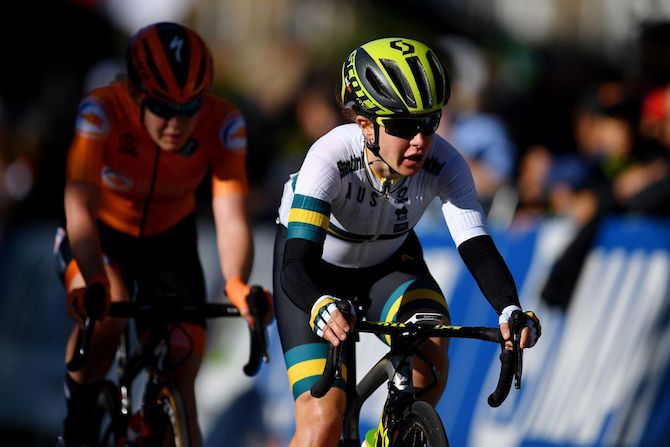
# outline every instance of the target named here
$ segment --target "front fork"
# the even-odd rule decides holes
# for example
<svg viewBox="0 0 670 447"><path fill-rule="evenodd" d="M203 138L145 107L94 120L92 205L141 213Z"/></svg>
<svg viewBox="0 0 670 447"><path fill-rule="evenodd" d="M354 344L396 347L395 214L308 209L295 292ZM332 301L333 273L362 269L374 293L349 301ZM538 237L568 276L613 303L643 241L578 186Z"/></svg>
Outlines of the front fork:
<svg viewBox="0 0 670 447"><path fill-rule="evenodd" d="M390 355L389 359L393 365L395 372L388 382L388 394L380 420L375 438L375 447L386 447L391 443L390 434L393 433L396 426L403 418L403 409L415 399L413 385L413 355Z"/></svg>

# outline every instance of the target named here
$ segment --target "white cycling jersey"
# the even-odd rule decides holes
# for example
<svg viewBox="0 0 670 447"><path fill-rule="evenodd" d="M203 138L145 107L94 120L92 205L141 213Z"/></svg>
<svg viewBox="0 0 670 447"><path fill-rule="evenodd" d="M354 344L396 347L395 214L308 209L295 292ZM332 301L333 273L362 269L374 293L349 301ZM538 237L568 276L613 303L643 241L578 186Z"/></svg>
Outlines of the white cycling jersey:
<svg viewBox="0 0 670 447"><path fill-rule="evenodd" d="M299 172L292 175L285 185L279 212L279 222L288 228L287 237L308 239L323 245L323 259L334 265L351 268L372 266L385 260L399 248L434 198L439 197L446 222L456 246L473 237L487 234L484 215L478 200L469 168L463 158L446 140L435 133L432 147L421 171L415 175L398 179L384 192L381 181L372 173L366 156L364 136L358 124L345 124L335 128L315 142L308 152Z"/></svg>

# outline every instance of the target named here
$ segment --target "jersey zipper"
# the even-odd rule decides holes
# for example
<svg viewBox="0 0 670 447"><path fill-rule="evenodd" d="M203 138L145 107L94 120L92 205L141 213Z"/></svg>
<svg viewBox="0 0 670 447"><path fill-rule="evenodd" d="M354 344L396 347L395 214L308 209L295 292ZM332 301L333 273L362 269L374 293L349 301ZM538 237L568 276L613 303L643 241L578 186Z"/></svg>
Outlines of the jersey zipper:
<svg viewBox="0 0 670 447"><path fill-rule="evenodd" d="M139 236L141 239L144 235L145 226L148 216L150 204L154 194L157 181L157 177L160 155L161 149L156 145L156 152L150 185L148 193L145 202L143 210L142 218L140 226L140 231Z"/></svg>

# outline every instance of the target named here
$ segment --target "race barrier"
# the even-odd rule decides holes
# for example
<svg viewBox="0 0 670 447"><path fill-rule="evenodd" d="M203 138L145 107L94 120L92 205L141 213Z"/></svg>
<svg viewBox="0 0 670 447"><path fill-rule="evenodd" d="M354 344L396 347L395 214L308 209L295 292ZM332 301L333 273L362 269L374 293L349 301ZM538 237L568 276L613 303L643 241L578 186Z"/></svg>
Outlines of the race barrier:
<svg viewBox="0 0 670 447"><path fill-rule="evenodd" d="M453 446L523 446L527 447L590 446L667 446L667 433L670 428L670 400L668 396L670 373L669 275L670 271L670 222L635 218L610 218L600 226L594 245L587 257L567 311L550 308L542 304L539 294L553 262L573 233L569 223L556 221L493 235L516 280L523 306L536 311L541 317L543 333L539 343L524 355L523 385L520 391L513 390L505 403L498 409L488 408L485 397L494 389L498 368L496 348L471 342L453 341L450 353L451 368L448 386L438 407ZM468 272L456 262L450 265L459 271L437 278L448 294L453 321L462 324L496 324L496 319ZM450 258L449 236L430 234L423 238L429 259ZM438 268L435 275L442 275L443 268Z"/></svg>

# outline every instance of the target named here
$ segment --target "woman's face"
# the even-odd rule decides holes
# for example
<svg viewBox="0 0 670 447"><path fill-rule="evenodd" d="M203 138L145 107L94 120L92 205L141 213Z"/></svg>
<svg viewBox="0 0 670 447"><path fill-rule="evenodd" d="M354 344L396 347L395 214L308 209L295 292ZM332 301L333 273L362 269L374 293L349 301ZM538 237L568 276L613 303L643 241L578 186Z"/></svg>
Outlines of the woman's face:
<svg viewBox="0 0 670 447"><path fill-rule="evenodd" d="M183 148L193 132L196 124L199 113L190 117L183 116L178 114L168 119L156 115L147 108L144 112L144 124L147 131L154 142L158 145L160 149L170 152L177 151Z"/></svg>
<svg viewBox="0 0 670 447"><path fill-rule="evenodd" d="M434 133L426 134L419 132L410 137L400 137L389 134L384 126L380 126L379 139L380 154L383 159L394 171L403 176L411 176L420 172L429 153L433 143ZM374 124L368 119L361 116L362 120L356 119L363 130L365 136L370 142L374 141ZM374 163L373 168L378 169L382 163Z"/></svg>

